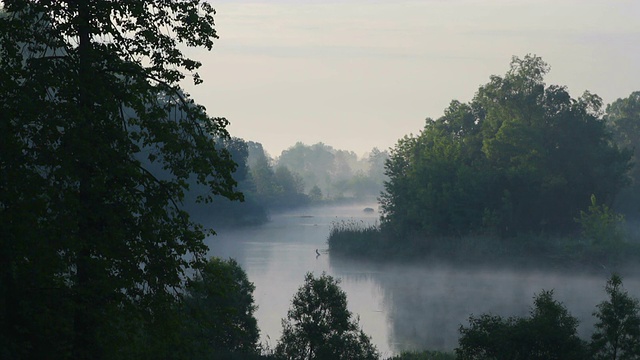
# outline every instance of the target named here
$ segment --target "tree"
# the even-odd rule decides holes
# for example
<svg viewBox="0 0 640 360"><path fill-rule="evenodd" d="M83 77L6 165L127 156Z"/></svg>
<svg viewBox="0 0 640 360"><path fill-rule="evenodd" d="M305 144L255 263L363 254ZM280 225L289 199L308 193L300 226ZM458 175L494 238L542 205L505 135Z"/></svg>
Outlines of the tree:
<svg viewBox="0 0 640 360"><path fill-rule="evenodd" d="M52 1L14 0L1 2L5 13L0 19L0 86L3 90L1 113L0 198L0 302L3 306L0 328L0 351L10 357L40 358L51 357L85 359L140 357L159 357L170 348L176 333L174 329L176 302L188 268L202 266L205 251L203 227L193 223L180 205L191 178L210 188L204 199L217 195L239 200L232 174L236 167L226 150L216 147L216 140L228 138L225 118L211 118L180 90L179 83L190 73L195 83L202 82L196 71L201 64L183 55L184 46L211 49L216 38L211 4L197 0L173 1Z"/></svg>
<svg viewBox="0 0 640 360"><path fill-rule="evenodd" d="M336 171L335 155L336 151L330 146L320 143L309 146L299 142L293 146L283 151L278 159L278 166L285 166L291 171L299 174L303 180L307 191L315 185L321 188L325 194L329 194L329 189L333 180L332 176Z"/></svg>
<svg viewBox="0 0 640 360"><path fill-rule="evenodd" d="M499 316L485 314L478 317L469 317L469 327L460 326L459 346L455 351L459 359L491 360L524 359L548 360L553 359L584 359L586 355L586 346L576 333L578 321L568 313L567 309L560 303L553 299L553 291L544 291L534 298L534 305L528 318L511 317L506 320Z"/></svg>
<svg viewBox="0 0 640 360"><path fill-rule="evenodd" d="M295 194L302 193L304 189L304 185L303 181L299 175L291 172L288 168L283 166L276 167L276 169L274 174L276 181L284 193Z"/></svg>
<svg viewBox="0 0 640 360"><path fill-rule="evenodd" d="M381 151L376 147L374 147L369 154L367 160L369 167L367 174L368 176L377 182L382 183L386 178L384 173L385 163L389 159L389 154L387 150Z"/></svg>
<svg viewBox="0 0 640 360"><path fill-rule="evenodd" d="M634 216L640 210L637 205L640 199L640 166L639 162L640 158L640 90L630 94L629 97L619 99L608 105L606 109L605 120L608 127L612 132L614 141L620 147L632 151L633 155L632 159L633 165L630 172L631 186L623 191L617 199L616 206Z"/></svg>
<svg viewBox="0 0 640 360"><path fill-rule="evenodd" d="M597 306L598 310L593 314L598 320L595 326L595 331L592 336L591 347L595 359L599 360L636 359L640 358L640 306L638 300L630 296L623 288L622 279L619 275L613 274L605 286L605 290L609 296L608 300L601 303Z"/></svg>
<svg viewBox="0 0 640 360"><path fill-rule="evenodd" d="M308 195L310 200L313 202L317 202L322 201L323 197L323 195L321 190L317 185L313 185L315 186L310 190Z"/></svg>
<svg viewBox="0 0 640 360"><path fill-rule="evenodd" d="M605 120L608 126L611 129L615 142L622 147L634 150L634 158L636 165L638 156L640 152L640 91L635 91L626 98L621 98L608 105L606 109ZM640 171L637 166L634 169L634 175ZM632 178L638 182L640 180L636 175Z"/></svg>
<svg viewBox="0 0 640 360"><path fill-rule="evenodd" d="M255 287L248 279L246 274L236 261L231 259L225 261L217 258L212 258L205 265L196 277L188 284L184 302L185 317L183 322L185 329L183 336L188 345L184 351L193 359L215 358L222 353L235 353L256 354L258 349L258 341L259 333L254 315L255 308L253 294Z"/></svg>
<svg viewBox="0 0 640 360"><path fill-rule="evenodd" d="M305 283L294 296L287 318L283 320L283 332L275 350L276 355L291 360L302 360L377 359L378 355L368 336L360 329L357 322L347 308L346 294L339 288L339 281L324 273L316 279L311 272L305 275Z"/></svg>
<svg viewBox="0 0 640 360"><path fill-rule="evenodd" d="M531 232L563 233L575 230L574 217L585 208L592 193L604 204L611 205L617 194L627 183L630 154L614 145L603 121L600 98L587 92L577 99L571 98L565 87L544 84L544 76L550 69L538 56L528 55L521 59L514 56L509 71L502 77L493 75L487 84L480 87L472 101L467 104L453 101L438 120L428 119L420 135L407 137L398 142L386 164L388 179L381 199L383 227L429 235L463 235L482 232L498 233L502 235Z"/></svg>

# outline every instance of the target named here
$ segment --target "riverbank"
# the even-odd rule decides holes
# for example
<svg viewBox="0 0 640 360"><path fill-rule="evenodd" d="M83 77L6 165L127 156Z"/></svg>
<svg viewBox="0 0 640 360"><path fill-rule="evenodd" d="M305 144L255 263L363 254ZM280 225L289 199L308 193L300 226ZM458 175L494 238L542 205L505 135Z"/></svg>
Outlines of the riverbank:
<svg viewBox="0 0 640 360"><path fill-rule="evenodd" d="M482 235L451 237L430 237L417 234L401 236L382 230L379 226L353 221L342 221L333 225L327 241L331 255L336 256L363 259L380 262L408 261L413 262L434 261L450 263L456 265L482 265L536 268L542 268L546 270L575 270L593 272L600 272L604 269L614 270L636 268L640 260L640 243L629 241L621 241L597 244L579 237L525 234L511 237Z"/></svg>

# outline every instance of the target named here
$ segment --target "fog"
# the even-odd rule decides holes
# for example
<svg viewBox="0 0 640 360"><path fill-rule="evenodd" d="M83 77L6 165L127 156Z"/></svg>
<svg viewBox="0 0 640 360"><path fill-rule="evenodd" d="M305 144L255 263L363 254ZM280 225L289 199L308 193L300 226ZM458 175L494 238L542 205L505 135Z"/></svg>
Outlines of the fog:
<svg viewBox="0 0 640 360"><path fill-rule="evenodd" d="M333 221L349 219L371 223L377 222L377 215L364 213L362 209L373 204L329 206L304 209L273 215L270 223L260 226L236 230L222 229L218 235L207 240L212 255L236 258L256 286L254 297L259 308L256 313L263 343L274 346L280 334L281 319L285 317L294 293L302 284L306 271L318 274L325 272L342 280L341 287L347 293L349 310L360 317L360 324L384 356L412 349L451 350L457 345L459 325L465 324L471 314L491 313L506 316L526 316L533 302L533 296L543 290L554 290L555 298L564 303L572 315L580 319L579 334L586 339L590 334L594 321L592 314L596 305L605 298L604 285L611 271L603 268L601 272L562 271L497 268L464 268L430 262L375 264L330 256L326 250L326 240ZM628 270L623 272L625 287L632 296L640 297L640 278ZM319 249L322 255L316 256L315 249Z"/></svg>

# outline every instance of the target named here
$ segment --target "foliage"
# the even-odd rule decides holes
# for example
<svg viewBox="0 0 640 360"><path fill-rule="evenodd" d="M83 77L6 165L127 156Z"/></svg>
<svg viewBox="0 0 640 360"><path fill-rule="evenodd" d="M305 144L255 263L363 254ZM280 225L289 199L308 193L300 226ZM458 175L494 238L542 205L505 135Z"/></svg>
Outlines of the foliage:
<svg viewBox="0 0 640 360"><path fill-rule="evenodd" d="M205 265L196 277L188 284L184 298L183 338L187 345L182 351L190 358L195 359L215 358L215 354L226 352L231 353L257 354L259 332L257 326L257 322L253 314L256 309L254 303L253 292L255 287L248 279L246 274L234 259L224 260L212 258Z"/></svg>
<svg viewBox="0 0 640 360"><path fill-rule="evenodd" d="M378 355L368 336L360 329L357 321L347 309L346 293L339 288L339 281L328 275L324 274L317 278L308 272L305 277L305 283L294 296L287 318L283 320L283 332L275 350L277 356L291 360L321 359L332 360L347 359L351 360L364 359L378 359Z"/></svg>
<svg viewBox="0 0 640 360"><path fill-rule="evenodd" d="M616 202L616 208L629 214L635 216L640 210L637 204L640 202L640 97L640 91L635 91L626 98L618 99L607 106L604 118L608 128L612 132L614 141L620 147L632 151L633 155L632 159L633 165L630 172L631 184L630 188L623 190Z"/></svg>
<svg viewBox="0 0 640 360"><path fill-rule="evenodd" d="M638 300L632 297L624 290L621 277L614 273L606 284L605 290L609 296L608 300L604 301L597 306L598 310L593 314L598 320L595 326L595 331L592 336L591 347L595 359L608 359L612 360L621 359L638 359L640 355L640 306Z"/></svg>
<svg viewBox="0 0 640 360"><path fill-rule="evenodd" d="M618 99L606 107L605 121L613 134L613 138L618 145L624 148L633 150L634 167L631 176L634 184L639 181L640 168L638 164L638 155L640 152L640 90L630 94L629 97Z"/></svg>
<svg viewBox="0 0 640 360"><path fill-rule="evenodd" d="M478 317L470 317L468 327L460 326L461 335L456 353L459 359L538 359L542 360L559 359L584 359L586 355L586 344L578 338L576 332L578 321L568 313L567 309L560 303L553 299L553 291L544 291L535 297L533 307L528 318L519 318L513 317L506 319L499 316L485 314Z"/></svg>
<svg viewBox="0 0 640 360"><path fill-rule="evenodd" d="M255 187L252 180L248 164L249 146L247 142L240 138L235 137L227 139L220 139L217 145L229 152L231 159L238 165L232 176L238 183L236 190L243 193L243 201L234 201L220 195L212 197L211 201L206 203L198 202L197 198L208 193L208 187L198 184L192 178L189 184L189 188L184 201L184 208L195 221L207 224L213 227L253 225L267 222L267 210L264 204L254 194Z"/></svg>
<svg viewBox="0 0 640 360"><path fill-rule="evenodd" d="M274 209L299 206L307 204L309 199L304 193L304 183L300 176L291 172L287 167L279 166L274 170L272 163L273 161L264 150L261 144L253 142L249 142L249 157L248 161L250 172L249 185L246 192L249 198L254 199L268 209Z"/></svg>
<svg viewBox="0 0 640 360"><path fill-rule="evenodd" d="M543 79L549 68L539 57L528 55L522 59L514 57L510 69L504 77L492 76L490 82L480 87L473 100L468 105L454 100L437 121L429 119L419 135L405 137L397 143L386 164L387 181L381 198L382 226L402 234L418 233L430 236L441 235L456 236L483 233L510 236L518 233L537 232L563 233L575 229L574 215L587 206L588 197L593 193L606 204L611 204L617 193L626 183L626 173L630 154L612 145L600 111L601 99L587 92L578 99L571 98L564 87L544 84Z"/></svg>
<svg viewBox="0 0 640 360"><path fill-rule="evenodd" d="M322 201L323 197L323 194L320 188L316 185L314 185L309 192L309 194L308 194L311 201L316 202Z"/></svg>
<svg viewBox="0 0 640 360"><path fill-rule="evenodd" d="M375 148L366 156L361 159L353 152L335 149L328 145L321 143L308 146L299 142L293 146L283 151L277 160L277 167L284 166L292 172L299 175L305 186L305 190L309 191L316 187L329 199L353 198L360 199L375 197L380 193L384 179L384 162L388 156L387 152Z"/></svg>
<svg viewBox="0 0 640 360"><path fill-rule="evenodd" d="M623 240L623 235L620 228L621 223L624 221L624 216L616 213L605 204L598 204L595 195L591 195L591 204L586 212L580 210L580 216L576 221L581 225L582 231L584 236L595 244L606 244L604 243L617 244Z"/></svg>
<svg viewBox="0 0 640 360"><path fill-rule="evenodd" d="M181 91L178 83L190 74L195 83L202 82L196 71L201 64L183 55L185 47L212 48L216 35L211 4L197 0L177 1L38 1L17 0L1 2L6 12L0 19L0 87L4 95L0 107L0 301L3 313L0 317L0 352L3 357L28 358L162 358L177 338L177 295L189 268L202 266L204 229L191 221L180 205L191 181L208 187L203 201L217 195L239 200L232 174L236 167L228 152L215 142L228 138L226 118L212 118Z"/></svg>

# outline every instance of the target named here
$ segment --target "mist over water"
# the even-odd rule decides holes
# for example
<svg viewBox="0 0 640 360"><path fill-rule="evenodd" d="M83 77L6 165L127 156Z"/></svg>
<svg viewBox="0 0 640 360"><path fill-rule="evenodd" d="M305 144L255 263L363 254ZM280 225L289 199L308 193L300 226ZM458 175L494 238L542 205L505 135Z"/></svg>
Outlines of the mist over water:
<svg viewBox="0 0 640 360"><path fill-rule="evenodd" d="M490 313L505 316L526 316L533 302L533 296L543 290L554 290L555 298L564 303L572 315L580 319L579 334L584 338L589 337L594 323L593 313L598 303L605 299L604 285L610 273L606 268L600 273L589 273L497 268L462 268L433 262L378 264L328 255L326 242L332 222L351 219L368 224L376 223L378 217L377 213L364 213L364 207L378 208L374 203L344 206L327 206L303 209L272 215L271 222L261 226L239 229L219 229L217 236L207 239L211 256L236 258L256 287L254 295L258 308L256 315L261 332L261 341L273 347L281 334L281 319L285 317L293 295L302 284L306 272L327 273L342 280L341 287L347 294L349 310L360 318L360 323L382 354L386 356L413 349L450 350L456 347L461 323L466 325L469 316ZM640 277L622 273L625 287L634 297L640 297ZM315 248L322 254L316 257Z"/></svg>

